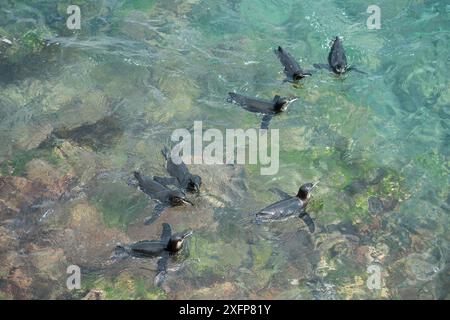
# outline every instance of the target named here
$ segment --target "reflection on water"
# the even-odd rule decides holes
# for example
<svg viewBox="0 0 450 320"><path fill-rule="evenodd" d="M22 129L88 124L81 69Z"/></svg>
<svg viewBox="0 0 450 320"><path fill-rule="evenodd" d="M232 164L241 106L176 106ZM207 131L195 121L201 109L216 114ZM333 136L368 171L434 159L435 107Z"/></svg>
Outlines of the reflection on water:
<svg viewBox="0 0 450 320"><path fill-rule="evenodd" d="M449 78L449 6L445 2L381 1L382 29L369 31L366 27L367 5L364 1L220 0L76 2L81 6L82 30L68 30L65 24L67 1L3 1L0 10L0 37L12 42L0 42L0 299L23 298L196 299L207 298L334 299L388 298L397 299L449 299L449 131L450 103ZM173 129L192 127L194 121L202 120L204 129L255 128L260 124L255 115L225 102L229 90L261 97L298 96L300 100L271 121L271 128L280 128L280 170L276 176L261 176L257 165L191 165L191 172L202 175L202 193L191 197L196 206L169 208L154 225L142 224L155 205L129 182L133 169L160 176L166 176L161 149L168 144ZM157 238L165 221L179 231L190 229L195 231L181 254L170 260L168 278L162 287L155 287L156 260L132 259L109 263L115 244ZM310 234L300 218L263 226L252 224L251 213L279 199L268 190L275 186L292 195L303 182L321 180L308 209L317 224L316 233ZM319 71L296 87L284 82L283 70L272 50L280 45L293 54L304 68L326 61L331 37L342 36L349 62L369 74L350 73L341 78ZM82 269L82 290L68 291L66 287L66 268L73 263ZM381 265L381 288L374 291L367 287L369 265Z"/></svg>

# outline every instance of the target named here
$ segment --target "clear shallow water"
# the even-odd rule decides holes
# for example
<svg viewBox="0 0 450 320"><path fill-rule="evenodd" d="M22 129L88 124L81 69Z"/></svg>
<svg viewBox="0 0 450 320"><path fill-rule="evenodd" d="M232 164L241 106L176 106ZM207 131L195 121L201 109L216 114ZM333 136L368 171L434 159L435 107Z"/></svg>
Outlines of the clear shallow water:
<svg viewBox="0 0 450 320"><path fill-rule="evenodd" d="M13 46L0 46L0 169L0 298L81 298L96 289L106 298L140 299L211 298L339 299L386 298L448 299L449 121L450 112L449 69L450 6L446 1L380 1L382 29L366 30L367 3L363 1L188 1L79 1L83 27L78 31L67 30L65 25L67 1L0 1L0 36L13 41ZM287 112L271 120L271 128L280 128L280 170L276 176L261 176L257 166L191 166L192 171L202 175L204 186L202 196L194 200L196 207L170 209L151 227L141 223L154 207L145 195L127 184L132 170L139 168L148 174L165 175L160 149L167 144L174 128L191 128L194 120L203 120L203 128L257 128L261 118L226 102L227 91L235 91L266 98L294 95L300 98ZM161 222L169 222L177 232L189 228L196 230L184 251L171 262L168 280L161 289L153 285L156 261L130 259L114 264L107 263L115 244L159 237ZM303 182L321 180L309 209L318 229L312 236L299 218L262 227L251 224L248 215L278 199L267 190L276 186L293 195ZM341 79L321 71L297 87L282 82L284 74L272 50L279 44L296 57L305 68L326 61L331 37L342 36L350 63L369 73L367 77L353 72ZM82 267L82 290L66 290L66 267L72 263ZM381 290L368 290L368 266L375 263L382 265Z"/></svg>

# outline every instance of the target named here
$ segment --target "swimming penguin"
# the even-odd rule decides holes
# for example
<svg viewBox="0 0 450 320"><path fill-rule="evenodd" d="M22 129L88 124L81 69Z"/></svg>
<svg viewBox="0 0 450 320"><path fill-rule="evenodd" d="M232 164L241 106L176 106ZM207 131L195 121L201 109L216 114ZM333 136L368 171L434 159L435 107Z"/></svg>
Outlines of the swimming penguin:
<svg viewBox="0 0 450 320"><path fill-rule="evenodd" d="M190 201L186 199L186 195L182 192L178 190L172 190L148 177L142 176L139 172L135 171L134 175L138 182L141 190L148 195L153 199L158 201L158 203L155 207L154 211L151 217L147 218L145 222L146 224L150 224L154 222L162 213L166 208L173 206L178 206L184 204L188 204L193 205Z"/></svg>
<svg viewBox="0 0 450 320"><path fill-rule="evenodd" d="M286 110L289 104L298 99L297 97L291 98L287 98L281 97L277 95L270 101L254 98L247 97L236 93L230 92L229 95L228 102L234 103L241 106L245 109L252 112L256 113L260 113L264 115L261 124L261 129L268 129L269 124L273 116Z"/></svg>
<svg viewBox="0 0 450 320"><path fill-rule="evenodd" d="M302 70L300 66L294 58L280 46L275 52L284 67L284 72L287 77L286 81L292 82L296 82L302 79L307 76L311 76L312 75L310 71Z"/></svg>
<svg viewBox="0 0 450 320"><path fill-rule="evenodd" d="M327 69L339 75L343 74L348 71L355 71L364 74L368 74L362 71L361 71L354 67L348 65L343 45L339 37L336 36L333 42L330 52L328 56L328 64L314 64L314 67L318 69Z"/></svg>
<svg viewBox="0 0 450 320"><path fill-rule="evenodd" d="M298 214L308 227L310 232L313 233L316 228L312 219L306 211L306 208L310 199L310 192L319 182L313 183L306 183L301 186L296 196L292 196L278 189L272 189L271 191L278 194L283 200L275 203L263 209L256 214L256 221L259 222L281 221Z"/></svg>
<svg viewBox="0 0 450 320"><path fill-rule="evenodd" d="M129 256L141 258L154 258L159 257L157 264L157 274L155 278L155 284L160 285L165 279L167 272L167 266L170 255L175 254L181 250L184 242L188 236L192 235L193 231L188 231L176 234L172 234L172 229L170 225L166 223L162 223L162 232L159 240L147 240L139 241L135 243L127 245L118 245L115 249L115 258L125 258Z"/></svg>
<svg viewBox="0 0 450 320"><path fill-rule="evenodd" d="M166 160L166 168L168 172L171 176L171 178L159 177L154 177L154 180L164 185L175 185L179 187L184 190L192 192L199 192L202 181L200 176L191 174L188 169L185 163L175 164L171 158L169 149L166 146L162 151L163 156Z"/></svg>

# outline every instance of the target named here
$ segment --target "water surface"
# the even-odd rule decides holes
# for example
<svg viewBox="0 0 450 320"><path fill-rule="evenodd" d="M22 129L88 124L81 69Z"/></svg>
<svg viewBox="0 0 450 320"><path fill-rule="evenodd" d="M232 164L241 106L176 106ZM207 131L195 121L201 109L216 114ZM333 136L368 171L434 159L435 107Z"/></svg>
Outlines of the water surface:
<svg viewBox="0 0 450 320"><path fill-rule="evenodd" d="M449 71L450 6L447 1L381 0L381 30L367 30L367 1L221 0L0 1L0 37L13 41L0 47L0 299L77 299L93 295L94 290L107 299L197 299L201 298L330 299L449 299L449 147L450 90ZM204 129L258 128L261 118L225 101L229 90L269 99L276 95L300 97L285 113L272 119L271 128L280 129L280 170L275 176L262 176L258 165L194 165L189 168L203 177L202 195L194 199L196 207L170 209L152 226L142 224L155 205L141 192L128 183L134 169L155 175L166 175L160 150L169 143L173 129L192 128L194 121L202 121ZM162 222L169 222L177 232L192 228L195 232L183 252L171 261L168 279L161 288L154 286L156 261L132 259L113 264L107 262L116 244L159 237ZM317 226L315 234L310 234L300 218L260 227L251 223L249 214L279 199L268 190L276 186L293 195L303 182L321 180L308 209ZM297 86L282 82L285 74L273 51L280 44L309 69L313 63L325 63L332 38L338 34L343 39L349 62L369 74L350 73L342 78L321 71ZM73 263L82 269L82 289L69 292L66 287L66 268ZM66 8L70 3L81 6L81 30L66 29ZM381 266L381 289L370 290L366 284L369 265Z"/></svg>

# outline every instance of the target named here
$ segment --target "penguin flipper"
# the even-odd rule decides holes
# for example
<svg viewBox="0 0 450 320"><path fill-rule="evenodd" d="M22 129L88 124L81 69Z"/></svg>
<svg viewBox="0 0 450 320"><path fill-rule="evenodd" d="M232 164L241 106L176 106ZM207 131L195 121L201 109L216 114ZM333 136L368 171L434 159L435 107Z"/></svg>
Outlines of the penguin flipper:
<svg viewBox="0 0 450 320"><path fill-rule="evenodd" d="M285 192L278 188L272 188L268 190L275 194L279 196L282 199L288 199L292 197L293 196L291 196Z"/></svg>
<svg viewBox="0 0 450 320"><path fill-rule="evenodd" d="M273 116L269 114L265 114L267 115L264 115L262 119L261 126L260 128L263 129L268 129L270 122Z"/></svg>
<svg viewBox="0 0 450 320"><path fill-rule="evenodd" d="M153 213L150 217L146 218L144 223L147 225L151 224L157 220L162 213L167 207L167 206L161 203L158 203L155 207Z"/></svg>
<svg viewBox="0 0 450 320"><path fill-rule="evenodd" d="M167 223L163 223L162 225L162 229L161 238L160 236L161 241L165 242L170 240L172 234L172 230L171 226Z"/></svg>
<svg viewBox="0 0 450 320"><path fill-rule="evenodd" d="M358 68L352 66L348 68L347 67L347 71L353 71L357 72L361 74L368 75L368 73L358 69Z"/></svg>
<svg viewBox="0 0 450 320"><path fill-rule="evenodd" d="M155 176L154 175L153 180L165 186L172 185L177 186L177 179L172 177L161 177Z"/></svg>
<svg viewBox="0 0 450 320"><path fill-rule="evenodd" d="M157 273L155 277L154 282L155 286L161 286L164 281L166 280L167 276L167 266L169 258L169 256L168 254L164 254L157 262Z"/></svg>
<svg viewBox="0 0 450 320"><path fill-rule="evenodd" d="M161 152L167 162L170 158L170 151L167 146L163 146L165 147L161 150Z"/></svg>
<svg viewBox="0 0 450 320"><path fill-rule="evenodd" d="M330 71L332 71L331 67L327 64L313 64L314 68L319 69L326 69Z"/></svg>
<svg viewBox="0 0 450 320"><path fill-rule="evenodd" d="M299 215L299 218L303 220L303 221L307 226L310 232L313 233L314 233L315 229L315 225L314 222L311 217L306 211L302 211Z"/></svg>

